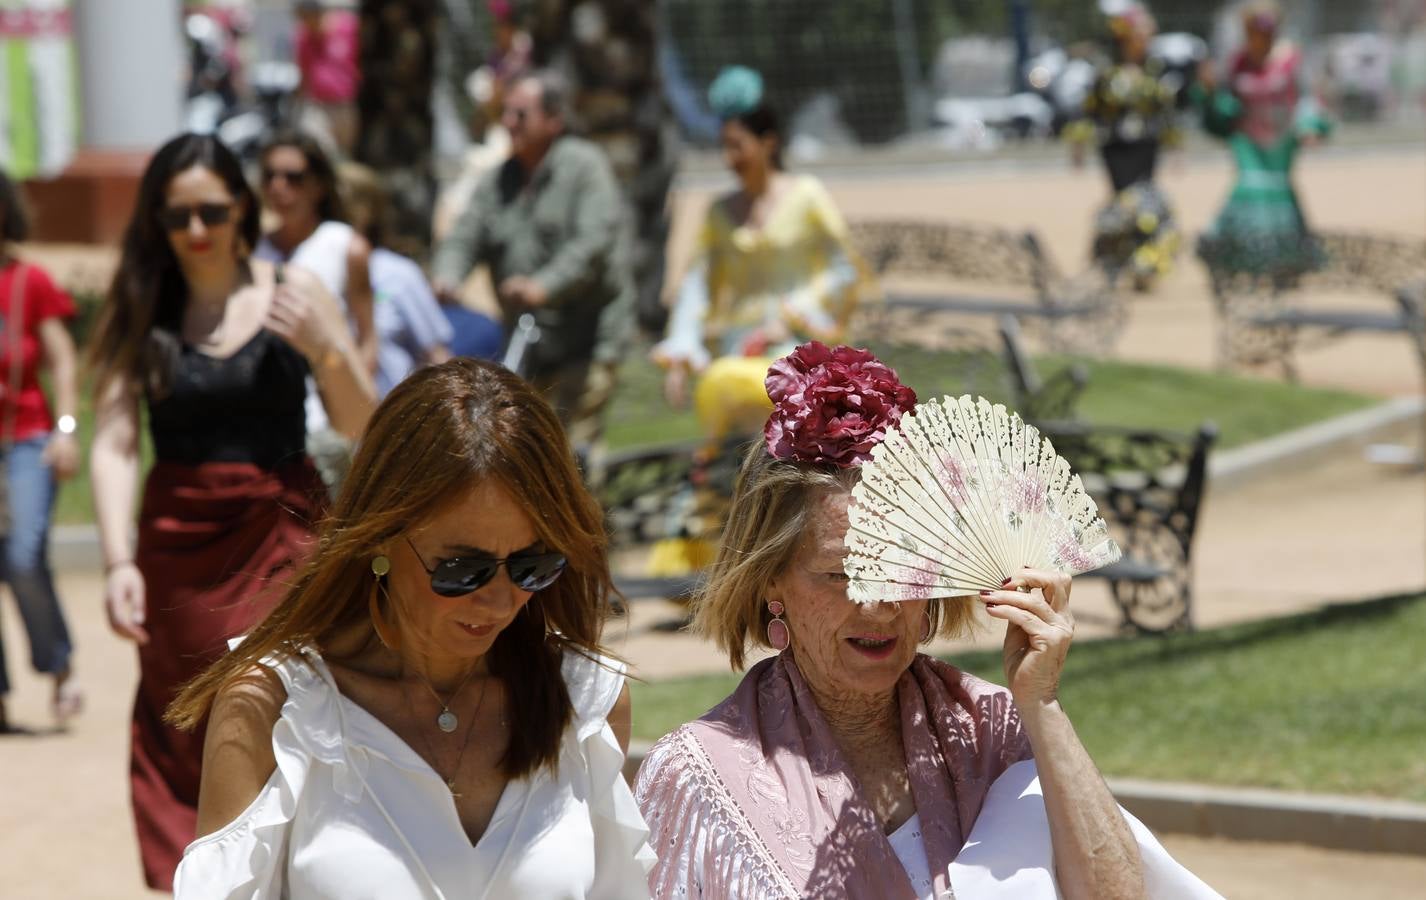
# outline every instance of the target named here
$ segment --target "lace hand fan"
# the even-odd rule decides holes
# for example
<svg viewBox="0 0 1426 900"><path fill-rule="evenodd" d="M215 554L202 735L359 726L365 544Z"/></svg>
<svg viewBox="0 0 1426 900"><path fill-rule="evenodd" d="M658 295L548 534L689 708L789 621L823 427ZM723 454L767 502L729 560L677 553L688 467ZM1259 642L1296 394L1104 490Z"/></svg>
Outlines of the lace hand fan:
<svg viewBox="0 0 1426 900"><path fill-rule="evenodd" d="M1122 554L1077 476L1045 437L1003 406L970 395L920 403L872 452L872 460L862 465L860 482L853 490L844 564L851 599L860 603L956 597L1000 589L1004 579L1020 572L1022 566L1076 575L1117 561Z"/></svg>

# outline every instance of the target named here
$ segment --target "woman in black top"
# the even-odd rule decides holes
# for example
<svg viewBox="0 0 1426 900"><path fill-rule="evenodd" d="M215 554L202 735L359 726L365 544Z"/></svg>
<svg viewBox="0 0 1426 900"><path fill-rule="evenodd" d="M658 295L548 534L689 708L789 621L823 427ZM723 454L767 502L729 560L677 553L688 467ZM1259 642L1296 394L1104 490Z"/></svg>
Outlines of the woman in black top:
<svg viewBox="0 0 1426 900"><path fill-rule="evenodd" d="M308 547L323 491L304 449L305 378L313 374L334 427L355 439L374 407L374 391L338 304L309 272L278 269L249 258L258 236L258 206L235 157L216 138L189 134L173 139L155 154L144 174L118 268L90 349L96 375L96 430L91 462L97 516L106 564L106 606L112 630L139 645L140 681L134 711L131 769L132 798L146 880L155 889L170 890L175 864L194 835L203 733L178 733L160 718L178 688L225 652L228 639L246 632L276 599L268 584L293 566ZM136 549L130 551L132 500L138 474L139 404L146 401L156 461L145 482Z"/></svg>

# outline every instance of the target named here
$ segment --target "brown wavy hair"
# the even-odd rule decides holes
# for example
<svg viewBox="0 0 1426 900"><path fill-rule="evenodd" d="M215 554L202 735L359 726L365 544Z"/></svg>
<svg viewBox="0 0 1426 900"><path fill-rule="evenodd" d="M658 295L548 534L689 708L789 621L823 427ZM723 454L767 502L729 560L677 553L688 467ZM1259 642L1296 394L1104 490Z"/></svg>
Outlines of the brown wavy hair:
<svg viewBox="0 0 1426 900"><path fill-rule="evenodd" d="M592 657L606 653L600 642L613 591L602 511L585 487L563 429L551 408L526 382L496 364L463 357L413 373L390 393L373 415L333 509L320 528L317 548L278 607L234 650L185 686L166 713L168 722L189 730L203 722L220 690L270 655L286 659L309 645L321 652L360 628L365 634L365 648L378 639L367 606L374 585L370 563L380 548L417 523L430 519L485 479L497 479L528 515L541 542L569 560L564 574L554 584L532 597L526 610L498 635L489 653L490 672L501 679L509 694L510 742L501 766L508 778L520 777L557 762L561 736L572 720L572 704L560 670L565 651Z"/></svg>
<svg viewBox="0 0 1426 900"><path fill-rule="evenodd" d="M240 160L214 136L189 133L170 139L151 157L142 176L135 205L124 235L120 261L97 319L87 358L95 374L95 396L100 396L109 382L121 377L159 397L165 393L180 351L180 332L189 289L159 216L165 205L167 187L175 176L193 167L205 168L223 182L238 208L238 246L233 249L240 261L245 261L259 239L259 202L244 177Z"/></svg>

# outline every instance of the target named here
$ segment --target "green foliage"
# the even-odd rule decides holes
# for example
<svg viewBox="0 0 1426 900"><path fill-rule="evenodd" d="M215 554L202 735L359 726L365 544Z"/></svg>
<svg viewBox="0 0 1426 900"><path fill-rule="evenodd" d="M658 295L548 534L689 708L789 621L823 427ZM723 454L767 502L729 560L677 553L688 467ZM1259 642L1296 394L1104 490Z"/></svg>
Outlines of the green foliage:
<svg viewBox="0 0 1426 900"><path fill-rule="evenodd" d="M1426 703L1426 667L1426 593L1335 605L1315 612L1160 638L1125 638L1077 643L1069 657L1061 684L1061 701L1099 768L1110 775L1426 800ZM710 708L738 684L736 674L633 684L635 736L650 741ZM964 654L949 661L997 684L1004 682L998 650Z"/></svg>

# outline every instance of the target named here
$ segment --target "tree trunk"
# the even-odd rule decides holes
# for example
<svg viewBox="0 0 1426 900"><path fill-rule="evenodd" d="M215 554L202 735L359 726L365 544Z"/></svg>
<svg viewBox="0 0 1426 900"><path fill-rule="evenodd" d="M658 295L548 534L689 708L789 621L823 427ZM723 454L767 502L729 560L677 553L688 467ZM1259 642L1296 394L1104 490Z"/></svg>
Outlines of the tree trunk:
<svg viewBox="0 0 1426 900"><path fill-rule="evenodd" d="M677 134L662 90L657 53L659 29L657 2L652 0L532 0L529 22L535 65L561 72L570 81L576 130L604 148L622 186L634 224L633 272L638 295L638 322L647 332L662 333L666 312L661 302L669 221L668 194L676 168Z"/></svg>
<svg viewBox="0 0 1426 900"><path fill-rule="evenodd" d="M375 169L391 198L387 243L395 250L422 260L428 254L435 185L432 157L433 125L431 98L434 85L438 12L438 0L360 0L360 58L362 82L358 96L360 125L355 154L357 160Z"/></svg>

